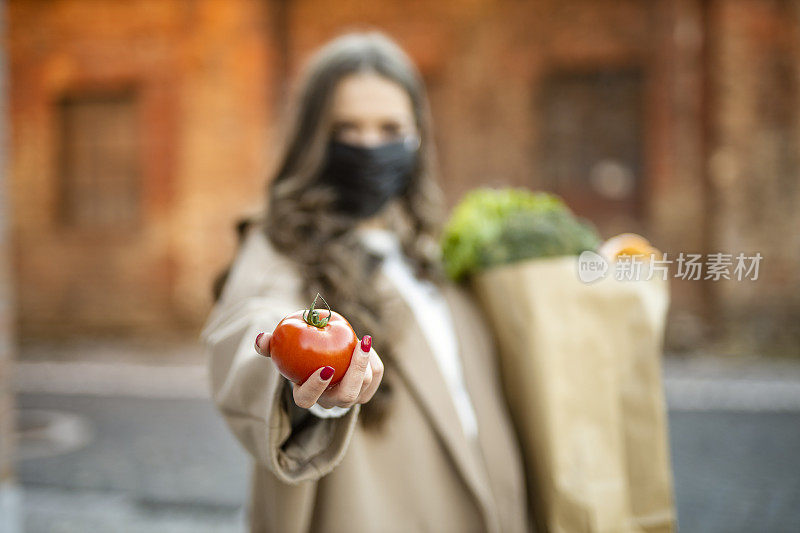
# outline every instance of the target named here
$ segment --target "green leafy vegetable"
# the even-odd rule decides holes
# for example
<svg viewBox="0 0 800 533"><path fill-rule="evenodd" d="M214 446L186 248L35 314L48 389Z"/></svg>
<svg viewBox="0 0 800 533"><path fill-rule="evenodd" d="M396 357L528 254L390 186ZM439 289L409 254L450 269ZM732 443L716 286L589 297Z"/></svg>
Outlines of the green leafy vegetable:
<svg viewBox="0 0 800 533"><path fill-rule="evenodd" d="M494 189L482 188L469 192L456 207L445 228L442 244L443 261L448 276L455 280L459 280L475 272L494 266L532 258L580 254L583 250L595 250L601 241L595 229L589 222L575 216L560 198L552 194L521 189Z"/></svg>

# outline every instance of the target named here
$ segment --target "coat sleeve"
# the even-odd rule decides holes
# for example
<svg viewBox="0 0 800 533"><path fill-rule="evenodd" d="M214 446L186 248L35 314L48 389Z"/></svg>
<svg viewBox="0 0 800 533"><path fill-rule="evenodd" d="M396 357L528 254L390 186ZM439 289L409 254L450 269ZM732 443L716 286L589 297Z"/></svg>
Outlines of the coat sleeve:
<svg viewBox="0 0 800 533"><path fill-rule="evenodd" d="M318 418L293 403L289 381L277 371L272 361L256 352L254 342L259 332L272 332L282 317L305 306L301 300L301 280L292 263L274 250L261 232L254 229L244 238L219 299L213 308L200 334L208 359L210 383L213 400L232 432L257 462L267 467L282 481L293 484L303 481L316 480L332 471L343 458L355 428L360 407L356 405L340 418Z"/></svg>

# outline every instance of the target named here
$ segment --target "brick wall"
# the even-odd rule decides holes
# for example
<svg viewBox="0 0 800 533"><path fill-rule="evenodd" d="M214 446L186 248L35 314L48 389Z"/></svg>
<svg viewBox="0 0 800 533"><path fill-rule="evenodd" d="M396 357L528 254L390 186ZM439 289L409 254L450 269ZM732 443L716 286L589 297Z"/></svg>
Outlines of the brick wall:
<svg viewBox="0 0 800 533"><path fill-rule="evenodd" d="M164 332L196 325L206 311L210 274L226 261L234 241L229 227L238 210L257 204L270 154L265 148L271 126L269 60L264 3L252 0L179 2L175 1L89 2L63 1L47 2L10 2L11 118L13 124L12 199L16 209L14 225L16 271L19 275L21 328L24 336L56 336L84 332L119 334ZM141 223L131 230L77 229L65 227L58 218L61 144L57 101L65 94L100 94L123 87L135 90L140 131Z"/></svg>
<svg viewBox="0 0 800 533"><path fill-rule="evenodd" d="M395 37L419 65L430 91L443 186L451 206L469 189L483 184L547 187L548 88L554 79L607 79L631 71L642 81L631 101L621 103L637 132L631 164L637 184L636 195L617 203L578 189L567 198L581 214L594 220L605 237L621 231L640 231L673 257L679 252L746 251L758 247L769 256L759 284L674 281L671 338L676 347L694 345L708 330L742 332L757 308L760 326L743 337L751 346L762 345L777 332L796 331L797 301L785 295L798 293L797 200L797 2L668 0L657 2L593 0L523 2L502 0L364 2L359 0L101 1L63 0L48 2L10 1L11 118L14 131L11 163L15 270L19 277L22 336L83 332L148 333L194 329L208 313L210 280L229 260L235 243L231 225L240 213L262 208L265 185L282 132L288 83L315 48L343 30L376 27ZM61 228L55 218L59 184L57 115L52 104L65 91L135 84L141 101L143 219L139 230L103 238ZM576 102L594 112L604 103L601 99Z"/></svg>
<svg viewBox="0 0 800 533"><path fill-rule="evenodd" d="M797 355L800 351L800 128L800 65L800 2L756 2L732 1L712 3L708 15L709 62L708 67L709 89L714 98L709 103L709 143L707 155L710 211L709 248L751 253L760 252L764 257L758 282L723 281L714 284L711 295L713 319L730 351L766 350L776 353Z"/></svg>
<svg viewBox="0 0 800 533"><path fill-rule="evenodd" d="M14 329L14 305L15 301L13 277L10 266L10 251L8 226L10 205L7 193L8 188L7 173L3 171L0 175L0 530L12 533L20 530L21 511L14 472L15 430L15 408L12 370L15 357L16 337ZM7 60L5 51L0 51L0 116L7 117ZM0 163L5 169L7 152L7 123L4 119L0 124ZM0 0L0 31L6 31L6 3Z"/></svg>

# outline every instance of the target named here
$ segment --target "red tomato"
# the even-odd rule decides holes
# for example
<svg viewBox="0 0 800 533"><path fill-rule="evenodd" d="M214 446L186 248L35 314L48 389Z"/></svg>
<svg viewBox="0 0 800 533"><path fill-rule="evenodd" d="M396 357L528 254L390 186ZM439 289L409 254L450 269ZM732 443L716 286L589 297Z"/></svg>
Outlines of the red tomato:
<svg viewBox="0 0 800 533"><path fill-rule="evenodd" d="M283 318L273 331L269 346L270 356L280 372L288 379L297 384L304 382L318 369L324 366L332 366L335 371L330 383L332 385L340 381L348 369L353 352L358 342L357 336L348 321L339 314L329 309L321 311L314 308L316 301L316 297L310 310L299 310Z"/></svg>

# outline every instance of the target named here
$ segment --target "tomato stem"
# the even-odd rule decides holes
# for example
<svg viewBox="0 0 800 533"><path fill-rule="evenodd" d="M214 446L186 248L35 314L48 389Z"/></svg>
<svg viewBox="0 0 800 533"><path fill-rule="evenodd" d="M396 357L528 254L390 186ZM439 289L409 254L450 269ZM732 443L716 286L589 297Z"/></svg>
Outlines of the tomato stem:
<svg viewBox="0 0 800 533"><path fill-rule="evenodd" d="M303 314L303 318L306 323L322 330L327 325L332 315L332 312L327 302L318 292L313 301L309 310L305 310ZM328 310L328 315L320 319L319 312L316 308L315 310L317 299L321 297Z"/></svg>

